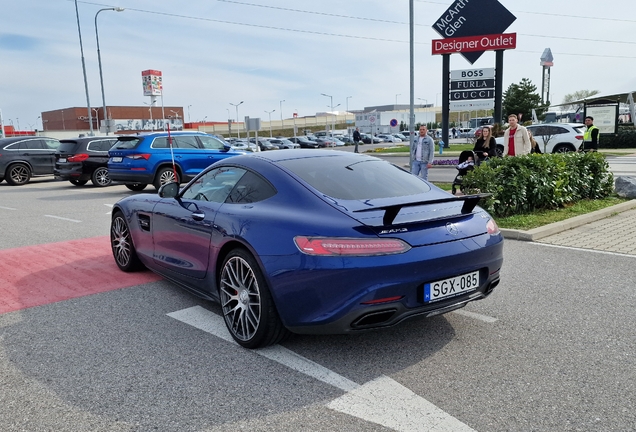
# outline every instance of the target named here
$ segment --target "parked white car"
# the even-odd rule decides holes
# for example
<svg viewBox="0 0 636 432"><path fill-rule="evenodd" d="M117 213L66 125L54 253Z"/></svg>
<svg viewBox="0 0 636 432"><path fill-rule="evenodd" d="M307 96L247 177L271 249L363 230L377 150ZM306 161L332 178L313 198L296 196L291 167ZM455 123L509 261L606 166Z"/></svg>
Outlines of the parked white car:
<svg viewBox="0 0 636 432"><path fill-rule="evenodd" d="M381 134L377 137L382 139L386 142L395 143L401 143L402 141L401 139L394 136L395 135L387 134Z"/></svg>
<svg viewBox="0 0 636 432"><path fill-rule="evenodd" d="M579 123L545 123L525 126L533 135L543 153L561 153L577 151L583 142L584 125ZM503 154L503 137L496 138L497 146L497 152L499 155Z"/></svg>

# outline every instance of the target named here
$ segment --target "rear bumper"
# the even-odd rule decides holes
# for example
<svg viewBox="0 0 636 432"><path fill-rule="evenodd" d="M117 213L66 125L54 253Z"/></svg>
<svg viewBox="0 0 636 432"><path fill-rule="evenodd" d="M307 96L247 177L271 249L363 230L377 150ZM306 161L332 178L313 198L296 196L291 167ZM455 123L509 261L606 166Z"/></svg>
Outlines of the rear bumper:
<svg viewBox="0 0 636 432"><path fill-rule="evenodd" d="M408 308L400 302L389 303L368 307L363 310L356 310L349 313L337 320L327 324L311 326L297 326L287 327L290 331L300 334L343 334L359 332L394 326L409 318L420 317L430 317L447 313L462 308L468 303L486 298L500 282L498 273L496 277L490 279L477 290L467 294L431 304L415 308Z"/></svg>
<svg viewBox="0 0 636 432"><path fill-rule="evenodd" d="M124 171L120 171L114 170L109 167L109 178L113 181L129 184L149 184L153 183L154 179L154 173L149 173L145 171L138 172Z"/></svg>
<svg viewBox="0 0 636 432"><path fill-rule="evenodd" d="M414 248L405 254L385 257L316 259L312 257L303 257L298 261L288 261L286 268L280 267L280 257L261 257L269 275L271 291L281 318L288 329L296 333L313 334L341 334L392 326L408 318L419 315L428 316L442 314L461 307L470 302L486 298L498 284L503 260L503 237L485 235L474 238ZM479 271L479 286L471 291L458 292L455 296L435 301L425 301L424 285L468 274ZM288 272L290 268L303 268L307 269L302 272Z"/></svg>
<svg viewBox="0 0 636 432"><path fill-rule="evenodd" d="M79 165L66 167L64 166L56 166L54 169L54 178L61 180L90 180L90 173L85 173L82 165L78 164Z"/></svg>

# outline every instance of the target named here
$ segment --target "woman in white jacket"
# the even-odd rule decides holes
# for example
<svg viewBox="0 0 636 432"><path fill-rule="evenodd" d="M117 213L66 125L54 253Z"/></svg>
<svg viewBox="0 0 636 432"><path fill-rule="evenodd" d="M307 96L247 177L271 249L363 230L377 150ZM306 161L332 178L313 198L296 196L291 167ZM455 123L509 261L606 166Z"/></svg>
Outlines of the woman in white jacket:
<svg viewBox="0 0 636 432"><path fill-rule="evenodd" d="M504 132L503 143L503 156L517 156L530 154L532 145L526 128L518 124L518 118L514 113L508 116L509 128Z"/></svg>

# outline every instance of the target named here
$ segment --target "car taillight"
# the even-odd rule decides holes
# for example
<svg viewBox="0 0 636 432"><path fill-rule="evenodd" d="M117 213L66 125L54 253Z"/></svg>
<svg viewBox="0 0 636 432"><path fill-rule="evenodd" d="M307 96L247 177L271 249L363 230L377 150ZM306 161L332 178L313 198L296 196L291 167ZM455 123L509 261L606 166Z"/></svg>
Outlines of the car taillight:
<svg viewBox="0 0 636 432"><path fill-rule="evenodd" d="M136 160L143 159L147 160L150 158L150 154L136 154L132 155L129 155L125 157L131 159Z"/></svg>
<svg viewBox="0 0 636 432"><path fill-rule="evenodd" d="M69 162L81 162L86 160L90 157L89 156L88 154L78 154L67 158L68 163Z"/></svg>
<svg viewBox="0 0 636 432"><path fill-rule="evenodd" d="M486 223L487 232L492 235L498 234L500 231L497 224L496 223L493 219L491 219Z"/></svg>
<svg viewBox="0 0 636 432"><path fill-rule="evenodd" d="M308 255L329 256L371 256L395 254L403 253L411 249L408 244L399 239L364 239L342 238L309 237L301 236L296 236L294 240L300 251Z"/></svg>
<svg viewBox="0 0 636 432"><path fill-rule="evenodd" d="M577 135L574 137L578 140L583 140L584 136L583 138L583 135Z"/></svg>

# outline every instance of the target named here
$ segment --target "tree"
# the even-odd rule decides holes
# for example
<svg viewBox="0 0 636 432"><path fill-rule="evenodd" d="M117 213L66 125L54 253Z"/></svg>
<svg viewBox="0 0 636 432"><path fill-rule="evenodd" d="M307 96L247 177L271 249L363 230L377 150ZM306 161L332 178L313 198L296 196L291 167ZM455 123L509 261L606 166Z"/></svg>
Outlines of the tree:
<svg viewBox="0 0 636 432"><path fill-rule="evenodd" d="M600 93L599 90L580 90L570 94L566 94L562 102L564 110L576 110L581 107L581 104L571 104L571 102L577 101L588 98L595 95ZM570 105L564 105L568 103Z"/></svg>
<svg viewBox="0 0 636 432"><path fill-rule="evenodd" d="M538 117L542 116L549 105L541 106L541 97L537 91L537 87L527 78L523 78L519 84L511 84L505 93L504 91L502 106L505 122L510 114L516 114L518 117L521 113L520 123L532 119L532 109L535 109Z"/></svg>

